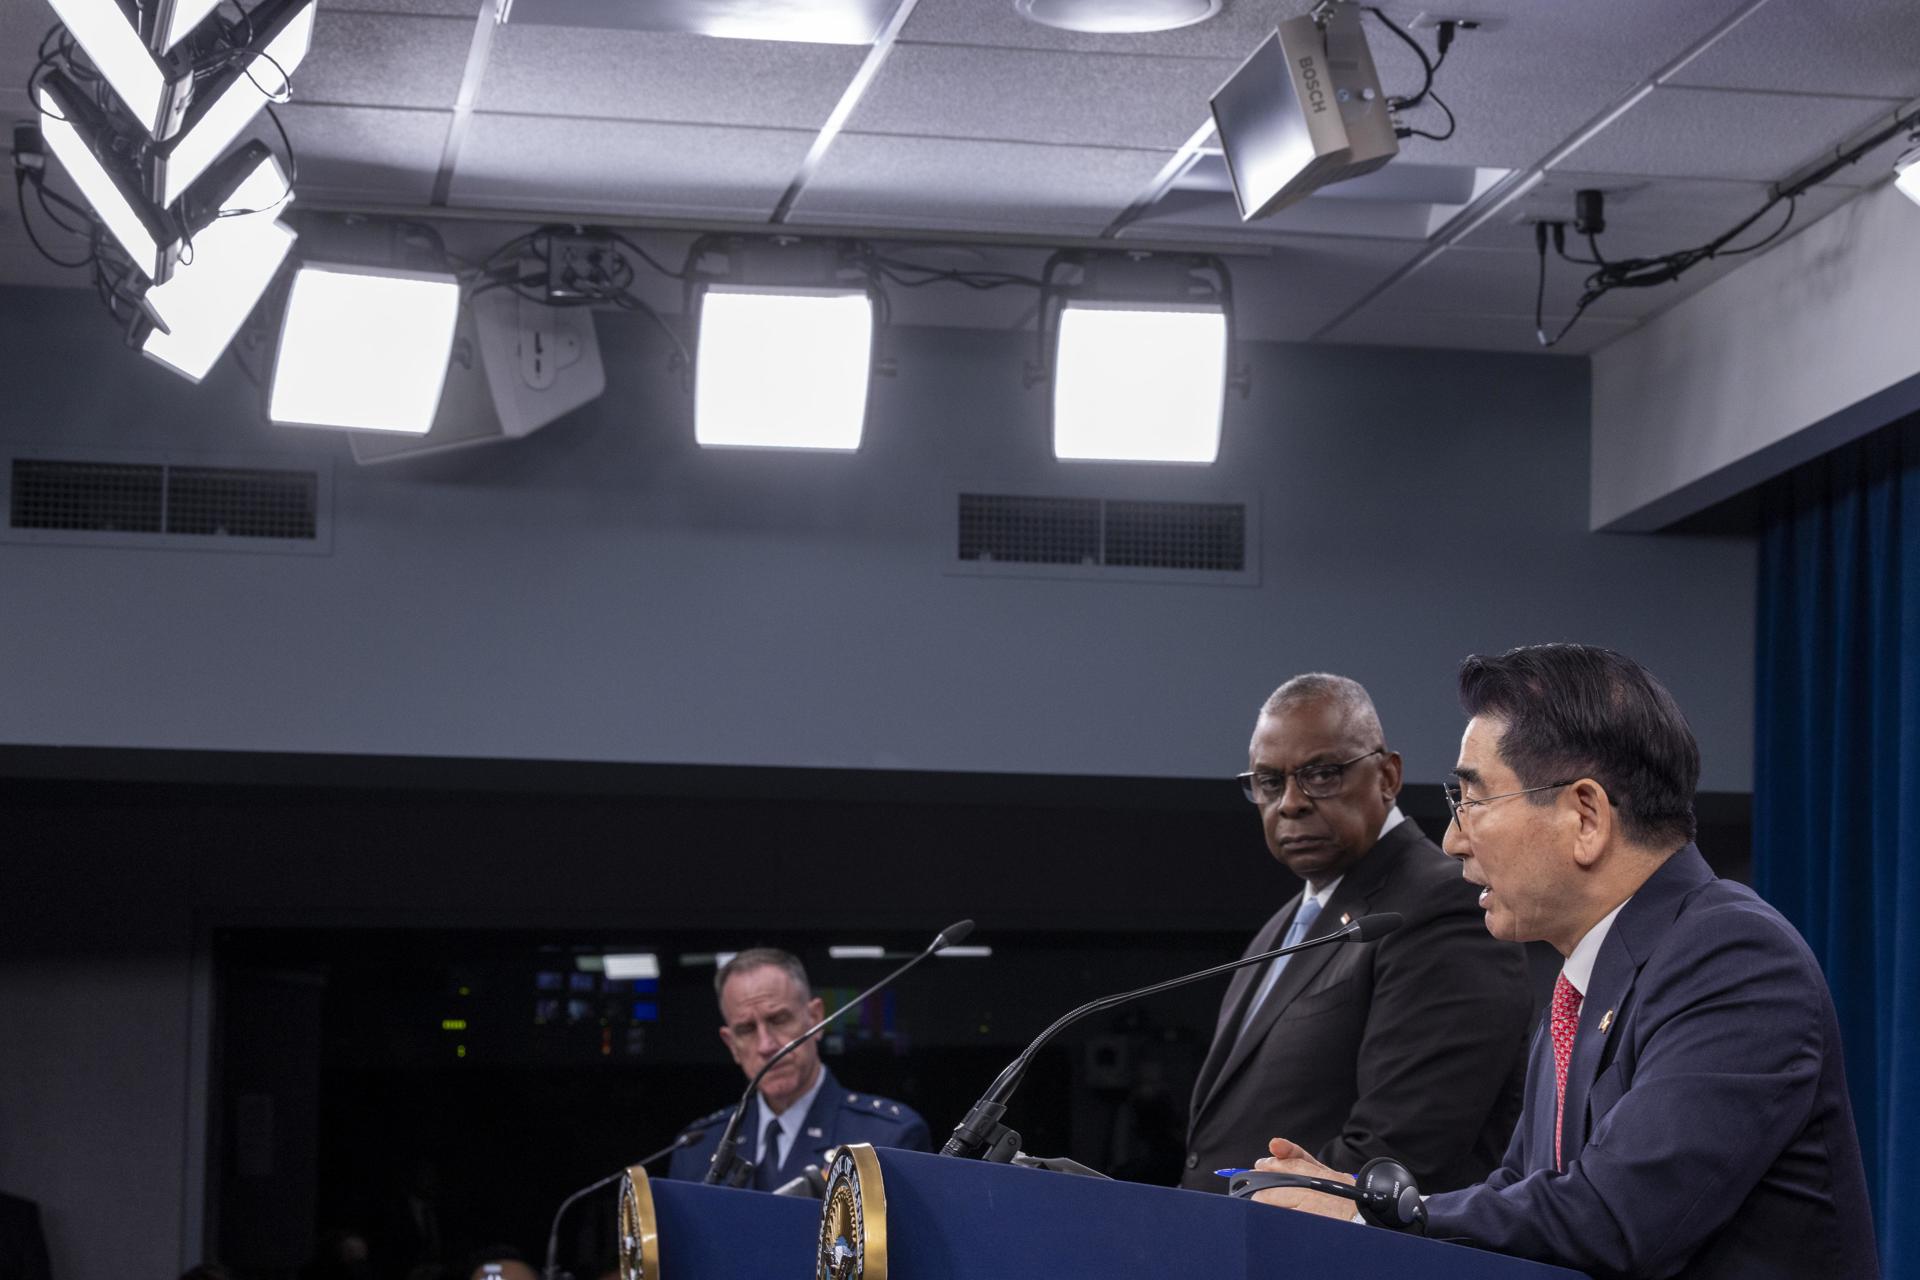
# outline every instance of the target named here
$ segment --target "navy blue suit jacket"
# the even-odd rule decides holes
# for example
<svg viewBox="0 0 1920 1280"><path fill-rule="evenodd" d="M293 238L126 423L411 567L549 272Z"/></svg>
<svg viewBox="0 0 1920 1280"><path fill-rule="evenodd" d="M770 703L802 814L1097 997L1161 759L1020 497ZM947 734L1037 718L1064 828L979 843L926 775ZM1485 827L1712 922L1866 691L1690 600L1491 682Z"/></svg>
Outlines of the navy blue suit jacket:
<svg viewBox="0 0 1920 1280"><path fill-rule="evenodd" d="M784 1154L781 1166L765 1185L770 1189L800 1175L808 1164L826 1167L825 1153L830 1148L852 1142L927 1152L930 1148L929 1129L920 1115L906 1105L876 1095L847 1091L823 1063L823 1082L807 1113L798 1138ZM689 1180L703 1179L732 1109L731 1105L687 1126L687 1130L707 1126L702 1138L672 1155L668 1177ZM765 1114L758 1094L748 1106L740 1131L740 1152L749 1159L757 1158Z"/></svg>
<svg viewBox="0 0 1920 1280"><path fill-rule="evenodd" d="M1818 962L1793 927L1748 888L1717 878L1691 843L1664 862L1619 913L1600 950L1585 998L1568 1073L1562 1150L1565 1173L1554 1171L1555 1080L1549 1036L1535 1036L1522 1118L1500 1167L1481 1186L1430 1196L1428 1234L1611 1277L1764 1280L1811 1277L1871 1280L1879 1274L1861 1156L1843 1070L1836 1014Z"/></svg>

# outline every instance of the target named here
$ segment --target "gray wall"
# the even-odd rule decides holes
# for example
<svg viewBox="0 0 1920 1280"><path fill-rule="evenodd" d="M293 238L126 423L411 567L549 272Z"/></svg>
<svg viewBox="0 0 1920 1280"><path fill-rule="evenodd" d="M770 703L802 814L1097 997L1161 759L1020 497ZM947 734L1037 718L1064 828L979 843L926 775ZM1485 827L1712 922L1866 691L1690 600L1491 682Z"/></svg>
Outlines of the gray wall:
<svg viewBox="0 0 1920 1280"><path fill-rule="evenodd" d="M1888 180L1594 354L1592 528L1631 531L1658 529L1763 482L1920 408L1920 347L1912 341L1912 299L1920 288L1920 208Z"/></svg>
<svg viewBox="0 0 1920 1280"><path fill-rule="evenodd" d="M1050 460L1041 395L1019 388L1025 336L923 329L898 336L899 378L877 384L867 446L855 457L702 453L652 336L615 318L601 325L611 378L606 398L523 444L380 471L355 469L335 437L264 427L231 364L196 390L124 351L89 297L0 290L0 443L319 458L335 467L333 553L297 556L0 545L0 742L1212 777L1241 769L1253 707L1278 680L1302 668L1337 668L1370 685L1413 781L1439 780L1458 740L1449 673L1465 652L1557 637L1605 642L1637 655L1669 681L1701 734L1709 789L1749 786L1754 551L1747 541L1596 536L1587 532L1587 368L1580 360L1296 346L1257 349L1253 398L1232 406L1221 463L1209 469L1061 466ZM0 1186L44 1202L59 1280L151 1278L197 1260L207 1014L193 939L232 899L162 833L112 866L63 860L58 828L0 853ZM950 575L953 493L957 488L1258 501L1262 582L1255 588ZM291 913L391 909L380 882L316 878Z"/></svg>
<svg viewBox="0 0 1920 1280"><path fill-rule="evenodd" d="M1020 389L1025 340L1012 335L918 329L899 338L899 378L877 382L866 448L853 457L701 451L651 335L613 320L602 324L611 380L604 399L523 443L379 470L356 468L329 434L260 425L255 394L231 370L196 390L116 347L111 326L76 294L16 293L0 311L0 442L306 456L332 460L336 482L333 554L324 557L0 546L0 742L118 746L1209 777L1239 768L1253 707L1287 673L1332 666L1369 684L1415 781L1436 781L1451 762L1459 728L1449 673L1465 652L1557 637L1609 643L1637 655L1671 683L1703 738L1707 788L1744 790L1749 774L1752 548L1745 542L1595 537L1586 532L1587 375L1578 360L1310 347L1258 348L1252 399L1233 405L1220 463L1204 469L1055 464L1046 441L1043 394ZM950 575L956 486L1016 491L1257 500L1261 515L1259 589Z"/></svg>

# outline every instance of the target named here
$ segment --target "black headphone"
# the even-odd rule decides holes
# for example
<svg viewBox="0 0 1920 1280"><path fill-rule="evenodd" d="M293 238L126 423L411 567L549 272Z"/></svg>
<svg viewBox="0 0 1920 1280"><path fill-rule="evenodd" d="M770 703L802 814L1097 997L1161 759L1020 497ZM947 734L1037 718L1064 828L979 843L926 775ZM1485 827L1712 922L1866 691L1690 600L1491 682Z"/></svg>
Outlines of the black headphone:
<svg viewBox="0 0 1920 1280"><path fill-rule="evenodd" d="M1373 1225L1395 1230L1426 1229L1427 1214L1424 1201L1410 1172L1400 1163L1384 1156L1367 1161L1358 1173L1355 1185L1303 1175L1251 1170L1235 1174L1229 1182L1229 1195L1244 1199L1261 1190L1282 1187L1309 1189L1356 1202L1362 1219Z"/></svg>

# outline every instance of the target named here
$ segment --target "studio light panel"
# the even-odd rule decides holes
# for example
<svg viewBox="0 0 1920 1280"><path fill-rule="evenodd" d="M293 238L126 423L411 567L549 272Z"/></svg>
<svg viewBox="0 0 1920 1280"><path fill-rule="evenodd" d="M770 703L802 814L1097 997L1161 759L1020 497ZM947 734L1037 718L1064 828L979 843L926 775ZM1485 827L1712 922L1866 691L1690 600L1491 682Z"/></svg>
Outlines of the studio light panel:
<svg viewBox="0 0 1920 1280"><path fill-rule="evenodd" d="M257 142L235 157L248 171L221 204L222 215L199 233L167 282L148 289L143 303L165 327L155 326L142 341L143 353L194 382L203 379L231 341L287 257L297 236L276 219L287 199L285 177L277 162Z"/></svg>
<svg viewBox="0 0 1920 1280"><path fill-rule="evenodd" d="M285 96L290 75L302 63L310 46L316 6L313 0L289 4L264 4L254 11L254 21L266 24L265 39L258 53L235 54L241 61L223 71L198 93L176 136L153 150L153 190L160 204L170 207L243 131L271 99Z"/></svg>
<svg viewBox="0 0 1920 1280"><path fill-rule="evenodd" d="M172 233L146 199L130 171L101 159L88 139L104 134L106 123L65 73L55 70L41 79L35 91L42 135L48 147L132 262L153 282L165 280L175 246Z"/></svg>
<svg viewBox="0 0 1920 1280"><path fill-rule="evenodd" d="M169 136L177 124L187 78L175 74L154 57L129 14L114 0L49 0L57 17L73 36L104 79L148 133L159 139Z"/></svg>
<svg viewBox="0 0 1920 1280"><path fill-rule="evenodd" d="M431 427L445 378L459 302L459 284L453 274L306 264L295 275L283 321L269 399L269 418L281 424L424 433Z"/></svg>
<svg viewBox="0 0 1920 1280"><path fill-rule="evenodd" d="M700 445L852 450L859 446L863 431L873 340L873 302L865 291L711 286L705 291L700 310L695 396L696 439Z"/></svg>
<svg viewBox="0 0 1920 1280"><path fill-rule="evenodd" d="M1220 307L1072 302L1059 315L1054 374L1053 430L1055 455L1060 459L1212 463L1218 454L1227 362L1227 318Z"/></svg>

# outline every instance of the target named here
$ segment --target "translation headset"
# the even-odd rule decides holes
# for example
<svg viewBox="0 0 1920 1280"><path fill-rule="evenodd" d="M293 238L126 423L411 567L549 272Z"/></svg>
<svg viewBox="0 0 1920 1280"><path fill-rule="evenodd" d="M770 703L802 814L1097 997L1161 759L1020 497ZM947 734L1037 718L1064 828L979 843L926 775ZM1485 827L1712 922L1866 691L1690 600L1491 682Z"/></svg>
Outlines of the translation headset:
<svg viewBox="0 0 1920 1280"><path fill-rule="evenodd" d="M1229 1194L1236 1198L1249 1198L1256 1192L1271 1188L1302 1188L1354 1201L1362 1218L1371 1225L1402 1231L1413 1229L1424 1232L1427 1220L1426 1206L1412 1176L1405 1166L1385 1156L1369 1160L1358 1172L1355 1185L1303 1175L1251 1170L1234 1174L1229 1183Z"/></svg>

